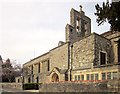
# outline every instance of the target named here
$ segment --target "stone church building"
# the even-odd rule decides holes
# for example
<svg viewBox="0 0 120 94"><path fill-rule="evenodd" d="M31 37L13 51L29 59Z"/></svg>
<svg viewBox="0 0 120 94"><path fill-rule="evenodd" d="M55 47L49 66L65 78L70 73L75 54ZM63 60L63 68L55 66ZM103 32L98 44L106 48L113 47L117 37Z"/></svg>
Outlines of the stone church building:
<svg viewBox="0 0 120 94"><path fill-rule="evenodd" d="M65 42L59 41L58 46L52 49L48 52L31 60L24 64L23 65L24 69L28 70L27 71L25 75L23 75L23 79L24 83L46 83L53 82L74 81L94 81L105 80L120 79L120 32L114 31L115 32L109 31L102 34L92 33L91 32L91 19L85 15L84 11L83 11L81 6L80 5L80 10L78 11L72 8L70 12L70 24L67 24L65 28L65 36L66 40Z"/></svg>

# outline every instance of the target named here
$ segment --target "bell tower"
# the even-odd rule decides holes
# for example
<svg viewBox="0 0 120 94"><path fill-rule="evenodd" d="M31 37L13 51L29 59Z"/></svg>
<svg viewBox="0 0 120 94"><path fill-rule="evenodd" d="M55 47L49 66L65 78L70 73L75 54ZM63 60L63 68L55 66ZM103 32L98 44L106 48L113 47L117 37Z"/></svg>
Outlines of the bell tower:
<svg viewBox="0 0 120 94"><path fill-rule="evenodd" d="M70 24L67 24L66 27L66 42L68 42L68 41L72 43L75 43L73 42L77 41L82 38L86 36L89 36L91 33L91 19L85 15L84 10L83 12L82 7L80 4L80 11L76 11L76 10L72 8L70 12Z"/></svg>

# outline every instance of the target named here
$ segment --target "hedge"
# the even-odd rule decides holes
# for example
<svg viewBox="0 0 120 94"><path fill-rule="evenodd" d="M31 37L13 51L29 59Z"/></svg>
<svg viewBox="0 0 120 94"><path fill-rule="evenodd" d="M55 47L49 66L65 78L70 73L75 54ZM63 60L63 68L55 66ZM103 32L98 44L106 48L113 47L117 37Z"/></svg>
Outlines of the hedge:
<svg viewBox="0 0 120 94"><path fill-rule="evenodd" d="M39 85L41 85L41 83L25 83L27 84L23 84L23 90L39 90Z"/></svg>

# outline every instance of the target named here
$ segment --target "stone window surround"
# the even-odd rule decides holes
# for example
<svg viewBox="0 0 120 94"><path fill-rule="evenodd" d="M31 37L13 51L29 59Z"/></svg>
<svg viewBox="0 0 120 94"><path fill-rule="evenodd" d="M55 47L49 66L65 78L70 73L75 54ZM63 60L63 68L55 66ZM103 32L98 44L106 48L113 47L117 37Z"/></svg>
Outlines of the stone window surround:
<svg viewBox="0 0 120 94"><path fill-rule="evenodd" d="M90 80L90 74L86 74L86 80Z"/></svg>
<svg viewBox="0 0 120 94"><path fill-rule="evenodd" d="M90 75L91 79L91 80L95 80L95 75L93 74Z"/></svg>
<svg viewBox="0 0 120 94"><path fill-rule="evenodd" d="M96 73L94 75L94 80L99 80L99 75L100 74Z"/></svg>
<svg viewBox="0 0 120 94"><path fill-rule="evenodd" d="M102 72L104 73L101 73L101 80L106 80L106 72Z"/></svg>
<svg viewBox="0 0 120 94"><path fill-rule="evenodd" d="M113 80L118 78L118 72L117 71L114 71L110 72L102 72L105 73L105 80L109 80L108 77L108 73L111 73L111 75L110 79L114 79ZM101 72L101 76L102 78L102 74ZM115 72L116 75L114 75ZM102 79L101 78L101 80L102 80Z"/></svg>
<svg viewBox="0 0 120 94"><path fill-rule="evenodd" d="M82 76L84 76L84 80L87 80L87 74L89 74L89 80L92 80L91 77L92 74L94 77L93 76L94 80L111 80L118 79L118 71L106 71L108 72L104 71L103 72L97 73L93 73L79 74L75 74L74 77L74 81L79 81L83 81L82 78ZM105 73L105 79L102 79L102 73ZM112 73L110 75L110 78L108 78L108 73ZM78 78L78 76L80 76L80 80ZM75 76L76 76L76 80L75 80ZM115 76L114 74L115 72ZM100 75L101 75L101 76L100 77ZM86 77L85 78L85 76L86 76Z"/></svg>
<svg viewBox="0 0 120 94"><path fill-rule="evenodd" d="M112 72L112 78L113 80L118 78L118 72L116 71L114 72Z"/></svg>
<svg viewBox="0 0 120 94"><path fill-rule="evenodd" d="M80 75L78 75L78 80L80 80Z"/></svg>
<svg viewBox="0 0 120 94"><path fill-rule="evenodd" d="M85 78L83 74L81 76L81 80L85 80L83 79Z"/></svg>
<svg viewBox="0 0 120 94"><path fill-rule="evenodd" d="M77 80L77 75L73 76L75 77L74 80L77 81L78 79Z"/></svg>
<svg viewBox="0 0 120 94"><path fill-rule="evenodd" d="M107 72L107 77L108 81L110 79L112 79L112 72Z"/></svg>
<svg viewBox="0 0 120 94"><path fill-rule="evenodd" d="M107 64L107 52L105 51L100 50L99 53L99 64L100 66L105 65ZM106 60L105 64L103 64L101 65L100 58L100 54L101 52L106 54L106 58L105 56Z"/></svg>

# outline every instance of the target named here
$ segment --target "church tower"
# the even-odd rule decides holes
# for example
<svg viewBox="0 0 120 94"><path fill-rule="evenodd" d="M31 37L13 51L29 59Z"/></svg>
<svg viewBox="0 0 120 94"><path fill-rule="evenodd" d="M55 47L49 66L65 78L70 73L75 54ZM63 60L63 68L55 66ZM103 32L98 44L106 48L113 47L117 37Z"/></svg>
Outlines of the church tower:
<svg viewBox="0 0 120 94"><path fill-rule="evenodd" d="M85 14L83 10L82 12L82 7L80 4L80 11L79 12L72 8L70 12L70 24L67 24L65 29L66 31L66 42L70 42L73 43L86 36L89 36L91 33L91 19L89 17L85 16Z"/></svg>

